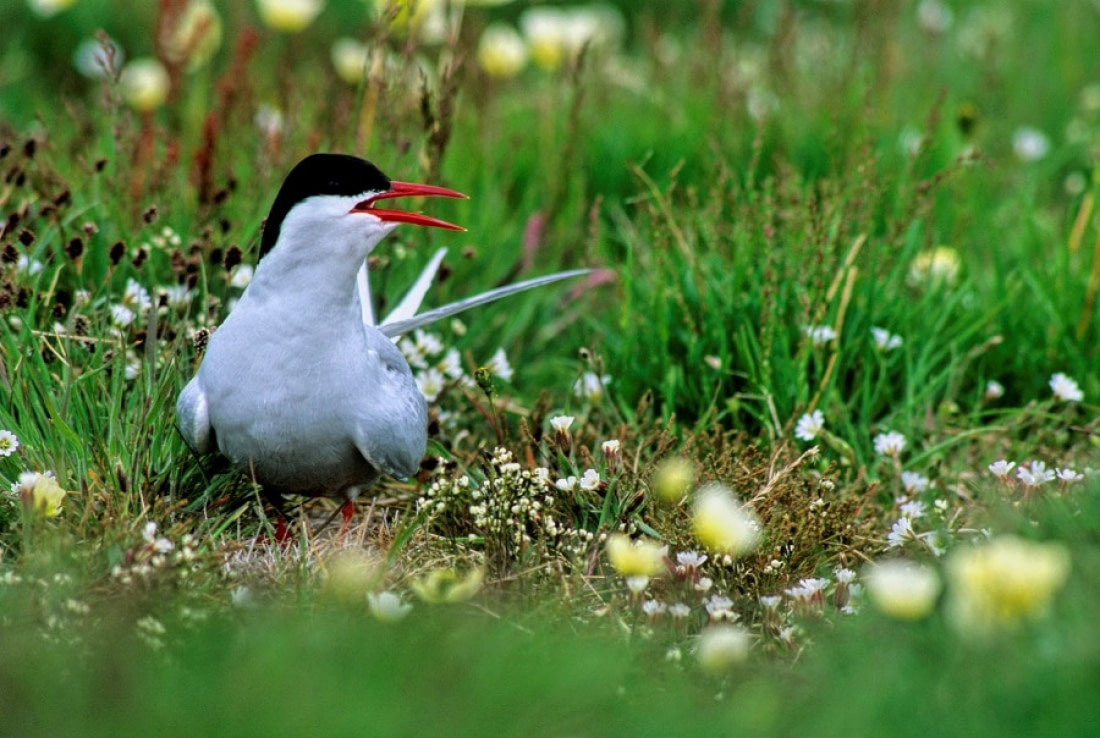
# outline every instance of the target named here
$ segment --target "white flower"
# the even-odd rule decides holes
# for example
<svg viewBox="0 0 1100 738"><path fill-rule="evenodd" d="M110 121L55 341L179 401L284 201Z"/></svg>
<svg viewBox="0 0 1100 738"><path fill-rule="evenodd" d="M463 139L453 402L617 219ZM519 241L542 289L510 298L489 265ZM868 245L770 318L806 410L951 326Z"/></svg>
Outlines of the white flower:
<svg viewBox="0 0 1100 738"><path fill-rule="evenodd" d="M917 540L917 536L912 527L910 519L906 517L901 517L896 521L887 537L888 547L901 547L906 542L912 540Z"/></svg>
<svg viewBox="0 0 1100 738"><path fill-rule="evenodd" d="M914 287L929 286L949 286L955 284L960 270L960 263L958 254L956 250L947 246L941 246L918 253L911 262L907 279L907 283Z"/></svg>
<svg viewBox="0 0 1100 738"><path fill-rule="evenodd" d="M985 401L993 401L999 399L1005 395L1005 387L999 382L995 380L989 380L986 385L984 396Z"/></svg>
<svg viewBox="0 0 1100 738"><path fill-rule="evenodd" d="M886 456L897 457L905 447L907 443L906 437L901 433L894 431L888 431L876 435L873 441L874 449L876 454Z"/></svg>
<svg viewBox="0 0 1100 738"><path fill-rule="evenodd" d="M567 476L569 477L559 479L555 481L555 487L562 491L572 491L576 489L578 484L578 480L576 476Z"/></svg>
<svg viewBox="0 0 1100 738"><path fill-rule="evenodd" d="M732 602L730 598L720 595L714 593L705 603L705 607L709 615L714 619L721 619L727 617L731 614Z"/></svg>
<svg viewBox="0 0 1100 738"><path fill-rule="evenodd" d="M190 304L193 296L191 290L184 284L167 286L161 290L164 295L168 305L171 307L184 307Z"/></svg>
<svg viewBox="0 0 1100 738"><path fill-rule="evenodd" d="M878 349L885 352L893 350L901 346L904 340L899 336L891 333L886 329L879 327L872 327L871 330L874 342Z"/></svg>
<svg viewBox="0 0 1100 738"><path fill-rule="evenodd" d="M707 672L714 675L721 675L734 666L743 662L748 658L752 647L752 637L748 631L742 627L728 624L709 625L700 633L696 653L696 657L701 667Z"/></svg>
<svg viewBox="0 0 1100 738"><path fill-rule="evenodd" d="M234 268L230 281L230 286L235 288L242 289L246 288L253 278L254 269L251 265L241 264Z"/></svg>
<svg viewBox="0 0 1100 738"><path fill-rule="evenodd" d="M807 413L800 417L796 424L794 433L796 438L803 441L808 442L814 441L824 428L825 420L822 410L815 410L811 413Z"/></svg>
<svg viewBox="0 0 1100 738"><path fill-rule="evenodd" d="M549 422L551 426L556 432L563 433L567 433L574 420L574 416L561 415L550 418Z"/></svg>
<svg viewBox="0 0 1100 738"><path fill-rule="evenodd" d="M1011 462L1001 459L989 464L987 468L993 474L1002 480L1006 479L1012 470L1016 466L1016 462Z"/></svg>
<svg viewBox="0 0 1100 738"><path fill-rule="evenodd" d="M114 304L109 307L112 322L119 327L125 327L130 325L134 322L136 315L133 310L121 304Z"/></svg>
<svg viewBox="0 0 1100 738"><path fill-rule="evenodd" d="M29 276L33 276L43 271L44 267L43 263L36 259L32 259L24 254L20 254L16 261L16 270L20 273Z"/></svg>
<svg viewBox="0 0 1100 738"><path fill-rule="evenodd" d="M610 383L611 379L610 375L598 375L592 372L585 372L574 384L574 392L575 396L583 398L590 402L596 402L602 399L605 386Z"/></svg>
<svg viewBox="0 0 1100 738"><path fill-rule="evenodd" d="M696 569L706 562L709 558L705 554L701 554L695 551L684 551L677 553L676 559L679 566L690 569Z"/></svg>
<svg viewBox="0 0 1100 738"><path fill-rule="evenodd" d="M777 608L782 601L782 597L778 595L770 595L766 596L760 596L759 601L764 608L768 610L773 610Z"/></svg>
<svg viewBox="0 0 1100 738"><path fill-rule="evenodd" d="M415 375L415 380L418 387L425 398L429 402L433 402L437 400L445 385L446 379L443 374L434 368L429 368Z"/></svg>
<svg viewBox="0 0 1100 738"><path fill-rule="evenodd" d="M19 448L20 444L16 435L10 431L5 429L0 431L0 457L7 457L12 455Z"/></svg>
<svg viewBox="0 0 1100 738"><path fill-rule="evenodd" d="M679 602L673 604L668 607L668 612L674 619L683 619L690 615L690 607L683 603Z"/></svg>
<svg viewBox="0 0 1100 738"><path fill-rule="evenodd" d="M642 610L649 618L655 618L667 611L667 605L664 603L654 599L643 601Z"/></svg>
<svg viewBox="0 0 1100 738"><path fill-rule="evenodd" d="M586 491L593 491L598 489L601 482L599 473L594 469L587 469L579 480L580 489Z"/></svg>
<svg viewBox="0 0 1100 738"><path fill-rule="evenodd" d="M514 371L507 358L503 348L498 348L497 350L486 364L486 368L493 374L506 382L511 382L514 375Z"/></svg>
<svg viewBox="0 0 1100 738"><path fill-rule="evenodd" d="M452 347L447 350L437 366L448 378L455 380L461 379L464 375L460 354L456 348Z"/></svg>
<svg viewBox="0 0 1100 738"><path fill-rule="evenodd" d="M405 617L412 609L411 603L405 603L398 594L388 591L383 591L378 593L370 592L366 594L369 609L374 616L383 622L395 622Z"/></svg>
<svg viewBox="0 0 1100 738"><path fill-rule="evenodd" d="M64 10L74 4L75 0L29 0L28 4L33 12L41 18L48 18Z"/></svg>
<svg viewBox="0 0 1100 738"><path fill-rule="evenodd" d="M836 331L830 326L819 326L805 325L802 329L804 334L811 340L812 345L817 346L822 346L836 339L837 335Z"/></svg>
<svg viewBox="0 0 1100 738"><path fill-rule="evenodd" d="M918 500L914 500L903 503L900 507L900 511L905 518L912 519L922 518L925 514L926 508L925 503Z"/></svg>
<svg viewBox="0 0 1100 738"><path fill-rule="evenodd" d="M620 452L621 448L621 443L617 438L602 442L601 446L602 452L607 456L614 456Z"/></svg>
<svg viewBox="0 0 1100 738"><path fill-rule="evenodd" d="M1047 136L1037 129L1025 126L1017 129L1013 135L1012 144L1014 153L1021 161L1028 162L1036 161L1046 156L1050 148L1050 142Z"/></svg>
<svg viewBox="0 0 1100 738"><path fill-rule="evenodd" d="M1061 468L1056 471L1058 480L1069 483L1080 481L1085 476L1082 474L1077 472L1071 468ZM2 448L2 443L0 443L0 448Z"/></svg>
<svg viewBox="0 0 1100 738"><path fill-rule="evenodd" d="M255 114L253 121L263 137L267 139L277 139L285 131L285 117L283 113L279 108L267 103L264 103L259 105Z"/></svg>
<svg viewBox="0 0 1100 738"><path fill-rule="evenodd" d="M645 590L649 584L650 578L645 575L633 575L625 578L625 584L630 591L635 594L639 594Z"/></svg>
<svg viewBox="0 0 1100 738"><path fill-rule="evenodd" d="M1068 402L1080 402L1083 398L1083 394L1076 381L1065 374L1060 372L1053 374L1049 382L1049 385L1056 399Z"/></svg>
<svg viewBox="0 0 1100 738"><path fill-rule="evenodd" d="M1037 487L1043 484L1054 480L1057 474L1052 470L1047 468L1045 462L1038 460L1033 460L1026 466L1022 466L1017 469L1017 478L1027 486L1032 487Z"/></svg>
<svg viewBox="0 0 1100 738"><path fill-rule="evenodd" d="M840 568L834 571L837 582L843 584L850 584L855 581L856 572L847 568Z"/></svg>
<svg viewBox="0 0 1100 738"><path fill-rule="evenodd" d="M917 494L924 491L928 488L930 481L926 476L915 472L903 471L901 474L901 480L904 490L909 494Z"/></svg>
<svg viewBox="0 0 1100 738"><path fill-rule="evenodd" d="M127 282L122 299L122 304L130 308L136 312L143 312L149 309L152 305L152 300L148 291L139 283L131 278Z"/></svg>

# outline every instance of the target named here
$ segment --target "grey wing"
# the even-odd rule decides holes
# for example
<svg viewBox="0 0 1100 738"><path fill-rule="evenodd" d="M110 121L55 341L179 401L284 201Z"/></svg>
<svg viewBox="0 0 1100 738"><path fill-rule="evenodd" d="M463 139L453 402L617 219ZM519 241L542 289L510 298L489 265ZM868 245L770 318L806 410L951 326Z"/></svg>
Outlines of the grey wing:
<svg viewBox="0 0 1100 738"><path fill-rule="evenodd" d="M178 397L176 407L176 424L187 445L198 454L206 454L214 449L214 434L210 423L208 403L197 375L185 387Z"/></svg>
<svg viewBox="0 0 1100 738"><path fill-rule="evenodd" d="M414 385L412 392L394 393L386 404L384 412L374 412L364 417L355 425L354 442L359 451L372 466L384 473L400 479L406 479L416 473L427 448L427 408L425 398Z"/></svg>

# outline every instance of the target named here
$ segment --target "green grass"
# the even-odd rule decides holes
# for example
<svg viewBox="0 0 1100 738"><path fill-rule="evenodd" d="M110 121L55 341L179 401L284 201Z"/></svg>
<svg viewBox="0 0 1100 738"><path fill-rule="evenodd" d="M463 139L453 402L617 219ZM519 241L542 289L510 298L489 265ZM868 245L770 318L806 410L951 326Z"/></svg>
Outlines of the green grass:
<svg viewBox="0 0 1100 738"><path fill-rule="evenodd" d="M121 14L108 3L83 2L47 20L14 3L0 12L8 38L0 57L0 429L15 432L20 448L0 461L0 482L14 486L24 472L52 471L67 494L59 517L45 520L15 495L0 496L0 716L11 735L129 734L160 728L226 734L376 733L727 734L1083 734L1092 725L1099 645L1090 619L1098 604L1096 443L1098 238L1100 64L1093 50L1097 12L1089 2L958 7L943 34L921 29L916 4L698 2L669 13L664 3L624 3L624 38L552 73L530 66L517 80L488 79L477 66L476 41L489 22L514 22L531 3L464 9L462 30L442 48L392 33L354 4L333 4L300 36L266 30L251 5L224 9L222 46L200 70L178 72L175 96L147 116L127 108L116 83L82 79L69 63L75 45L106 23L131 58L153 55L157 8ZM381 483L345 539L313 532L332 504L315 500L293 510L296 541L284 551L267 545L271 514L245 476L189 453L173 427L175 397L201 359L201 333L218 325L238 295L232 264L253 264L263 218L287 170L315 150L358 152L398 179L434 181L470 194L470 201L431 203L431 213L468 227L457 236L402 229L378 248L372 274L381 309L396 301L437 246L450 250L430 306L553 270L592 266L603 281L530 292L432 329L460 353L468 377L503 347L516 375L493 390L451 383L438 398L429 458L415 480ZM895 555L922 561L945 579L956 554L984 541L985 531L1064 546L1072 569L1045 612L983 642L951 624L952 583L929 615L915 623L890 620L864 595L854 616L837 611L835 571ZM751 503L763 541L736 562L714 553L695 575L668 568L635 597L606 558L602 536L619 530L660 539L674 555L698 548L689 499L670 503L655 492L654 473L672 455L690 460L698 484L717 480ZM748 659L715 676L696 663L710 596L721 595L754 642ZM331 71L330 44L343 34L362 38L386 63L387 74L350 86ZM412 595L433 572L477 570L486 580L471 600L439 606ZM1086 472L1085 480L1031 487L993 478L986 466L1000 458ZM387 589L415 605L400 623L372 618L363 594ZM914 277L914 264L939 246L953 250L958 273L940 280ZM903 499L925 504L914 541L887 547ZM124 326L111 318L135 281L155 304ZM1032 161L1016 155L1012 138L1024 126L1044 132L1050 150ZM1083 402L1058 401L1047 383L1059 371L1080 383ZM286 115L277 140L259 134L254 118L265 104ZM813 577L829 579L823 599L805 604L786 591ZM820 409L826 428L812 443L794 437L799 418ZM892 429L908 439L898 458L876 454L874 436ZM573 386L587 372L610 378L601 396L581 397ZM691 606L684 619L644 614L649 599ZM575 415L567 442L549 427L557 414ZM874 345L873 326L901 337L890 351ZM902 471L926 476L928 488L906 491ZM188 286L191 302L170 305L166 288ZM809 327L832 327L838 338L814 345ZM595 470L600 485L552 485ZM774 622L758 597L781 595ZM609 438L621 442L621 461L601 451ZM350 550L361 575L340 573Z"/></svg>

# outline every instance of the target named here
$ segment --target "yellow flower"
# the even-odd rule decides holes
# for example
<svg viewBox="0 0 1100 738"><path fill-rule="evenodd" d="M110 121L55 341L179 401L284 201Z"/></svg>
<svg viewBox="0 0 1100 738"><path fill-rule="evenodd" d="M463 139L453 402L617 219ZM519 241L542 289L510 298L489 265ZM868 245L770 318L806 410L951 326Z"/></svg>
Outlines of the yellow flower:
<svg viewBox="0 0 1100 738"><path fill-rule="evenodd" d="M174 26L165 34L164 43L165 54L172 60L177 62L186 61L188 69L198 69L211 59L221 45L222 37L222 21L216 10L209 0L191 0L179 15Z"/></svg>
<svg viewBox="0 0 1100 738"><path fill-rule="evenodd" d="M672 457L662 461L658 466L651 481L651 487L663 499L676 503L685 497L694 480L694 471L692 463L687 459L680 457Z"/></svg>
<svg viewBox="0 0 1100 738"><path fill-rule="evenodd" d="M477 51L478 61L484 71L491 77L505 79L514 77L522 71L527 64L528 52L523 40L511 26L500 22L487 27L480 38Z"/></svg>
<svg viewBox="0 0 1100 738"><path fill-rule="evenodd" d="M339 77L345 82L352 85L357 85L363 81L369 64L369 51L367 46L355 39L349 38L340 38L332 45L331 56L334 67Z"/></svg>
<svg viewBox="0 0 1100 738"><path fill-rule="evenodd" d="M609 561L617 573L625 577L651 577L658 576L666 570L667 566L665 561L666 547L651 539L640 539L633 542L626 534L616 533L609 536L606 543L606 549Z"/></svg>
<svg viewBox="0 0 1100 738"><path fill-rule="evenodd" d="M423 601L433 604L462 602L471 598L481 589L485 574L484 569L478 568L470 571L464 577L460 577L453 569L437 569L410 584L413 590Z"/></svg>
<svg viewBox="0 0 1100 738"><path fill-rule="evenodd" d="M907 281L912 286L933 286L942 285L951 286L956 283L960 269L960 260L956 250L946 246L940 246L933 249L921 252L911 262Z"/></svg>
<svg viewBox="0 0 1100 738"><path fill-rule="evenodd" d="M261 19L268 26L277 31L289 33L299 33L311 24L324 8L324 0L257 0L258 9Z"/></svg>
<svg viewBox="0 0 1100 738"><path fill-rule="evenodd" d="M933 569L907 561L889 560L876 564L865 573L864 580L871 600L880 611L892 617L905 620L918 620L930 614L934 608L942 586L939 576Z"/></svg>
<svg viewBox="0 0 1100 738"><path fill-rule="evenodd" d="M344 603L360 603L367 594L377 583L380 573L379 563L361 550L348 549L332 555L324 564L325 577L322 592L327 596Z"/></svg>
<svg viewBox="0 0 1100 738"><path fill-rule="evenodd" d="M1022 621L1040 616L1047 610L1054 595L1065 583L1070 569L1070 556L1065 547L1057 543L1036 543L1006 534L978 547L955 549L947 563L947 572L951 586L947 609L948 617L955 627L968 634L980 635L1015 626Z"/></svg>
<svg viewBox="0 0 1100 738"><path fill-rule="evenodd" d="M25 472L20 475L16 483L11 490L23 501L24 505L46 518L54 518L60 515L64 499L67 493L58 483L52 473Z"/></svg>
<svg viewBox="0 0 1100 738"><path fill-rule="evenodd" d="M150 112L163 105L168 96L170 82L168 74L162 64L153 57L134 59L123 67L119 82L122 97L130 106L141 112Z"/></svg>
<svg viewBox="0 0 1100 738"><path fill-rule="evenodd" d="M737 625L721 624L713 624L703 629L699 636L696 653L697 660L704 671L716 676L722 675L732 667L748 659L752 644L752 637L746 629Z"/></svg>
<svg viewBox="0 0 1100 738"><path fill-rule="evenodd" d="M403 33L418 30L425 21L438 9L442 9L442 0L375 0L374 5L378 16L390 19L390 30Z"/></svg>
<svg viewBox="0 0 1100 738"><path fill-rule="evenodd" d="M744 507L726 486L714 483L699 490L693 508L693 525L696 538L711 551L738 556L749 552L757 546L761 537L761 526L755 515Z"/></svg>

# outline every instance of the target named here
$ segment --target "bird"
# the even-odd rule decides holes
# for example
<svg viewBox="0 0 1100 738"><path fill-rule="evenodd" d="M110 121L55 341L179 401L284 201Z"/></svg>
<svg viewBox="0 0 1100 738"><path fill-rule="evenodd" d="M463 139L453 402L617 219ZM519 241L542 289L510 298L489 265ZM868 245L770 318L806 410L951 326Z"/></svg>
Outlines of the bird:
<svg viewBox="0 0 1100 738"><path fill-rule="evenodd" d="M196 372L178 396L175 423L187 446L198 455L218 452L258 483L279 512L279 528L285 531L279 500L290 494L341 498L345 531L354 513L354 500L385 475L404 480L416 473L427 448L428 406L395 340L408 331L514 293L588 272L581 268L498 288L421 314L416 313L442 259L443 251L437 252L406 297L388 317L376 325L370 303L367 258L382 239L403 223L460 232L464 228L424 214L378 206L392 199L406 197L466 198L462 193L442 187L391 180L371 162L350 154L314 153L301 160L286 176L266 219L253 278L222 324L211 334Z"/></svg>

